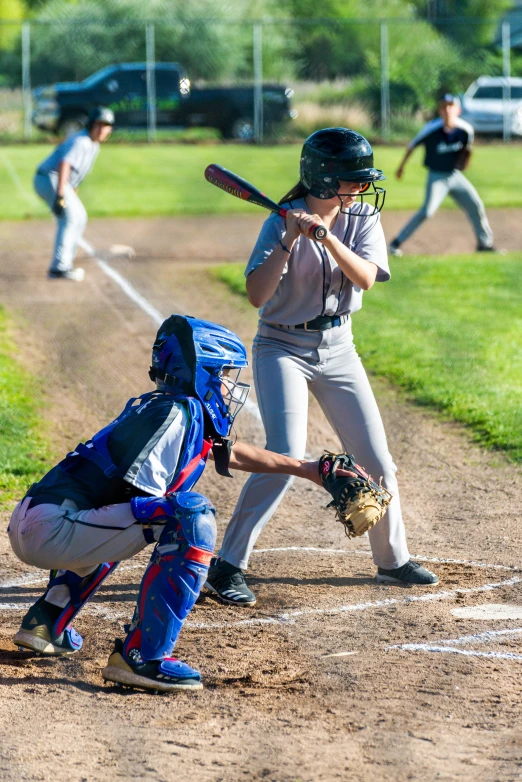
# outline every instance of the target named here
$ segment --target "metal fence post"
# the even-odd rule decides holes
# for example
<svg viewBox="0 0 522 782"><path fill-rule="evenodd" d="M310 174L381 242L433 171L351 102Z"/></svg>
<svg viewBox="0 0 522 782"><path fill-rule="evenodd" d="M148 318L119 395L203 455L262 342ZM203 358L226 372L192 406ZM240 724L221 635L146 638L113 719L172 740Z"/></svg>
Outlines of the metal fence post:
<svg viewBox="0 0 522 782"><path fill-rule="evenodd" d="M253 23L253 53L254 75L254 134L256 143L260 145L263 141L263 75L262 52L262 24L259 20Z"/></svg>
<svg viewBox="0 0 522 782"><path fill-rule="evenodd" d="M505 143L510 141L511 137L511 125L512 121L511 102L511 87L508 81L511 75L511 30L510 23L506 21L502 23L502 41L503 63L503 74L504 78L503 91L503 140Z"/></svg>
<svg viewBox="0 0 522 782"><path fill-rule="evenodd" d="M25 22L22 26L21 36L22 54L22 88L24 115L24 139L29 140L32 135L32 99L31 88L30 65L30 36L31 30L29 22Z"/></svg>
<svg viewBox="0 0 522 782"><path fill-rule="evenodd" d="M388 23L382 22L380 26L381 70L381 134L384 141L388 140L390 135L390 99L389 76L389 54L388 31Z"/></svg>
<svg viewBox="0 0 522 782"><path fill-rule="evenodd" d="M147 117L148 141L153 143L156 139L156 127L157 123L156 104L155 62L155 35L154 24L150 22L146 24L146 77L147 99Z"/></svg>

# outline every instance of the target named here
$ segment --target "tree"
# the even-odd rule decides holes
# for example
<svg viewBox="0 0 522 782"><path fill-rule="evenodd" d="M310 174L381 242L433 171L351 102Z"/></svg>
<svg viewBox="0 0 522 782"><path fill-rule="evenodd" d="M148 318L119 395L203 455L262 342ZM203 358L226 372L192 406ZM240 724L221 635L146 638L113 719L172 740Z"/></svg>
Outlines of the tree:
<svg viewBox="0 0 522 782"><path fill-rule="evenodd" d="M20 26L23 20L25 12L25 8L22 0L0 0L0 51L4 51L10 48L20 35Z"/></svg>

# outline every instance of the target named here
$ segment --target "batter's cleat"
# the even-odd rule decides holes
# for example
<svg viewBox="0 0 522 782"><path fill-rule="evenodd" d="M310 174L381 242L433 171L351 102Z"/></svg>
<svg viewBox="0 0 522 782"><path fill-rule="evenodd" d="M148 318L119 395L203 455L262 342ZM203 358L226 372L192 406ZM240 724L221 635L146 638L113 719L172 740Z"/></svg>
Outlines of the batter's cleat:
<svg viewBox="0 0 522 782"><path fill-rule="evenodd" d="M379 567L376 575L376 579L379 583L404 585L407 586L434 586L438 584L439 580L437 575L413 560L410 560L402 566L398 568L387 570Z"/></svg>
<svg viewBox="0 0 522 782"><path fill-rule="evenodd" d="M85 277L85 273L84 269L79 267L64 271L52 270L48 272L48 279L63 279L75 281L79 282L83 281Z"/></svg>
<svg viewBox="0 0 522 782"><path fill-rule="evenodd" d="M246 583L243 571L239 568L219 558L213 558L210 565L205 586L213 593L217 595L221 602L228 605L245 606L253 606L256 602L256 597L253 592L249 589Z"/></svg>
<svg viewBox="0 0 522 782"><path fill-rule="evenodd" d="M144 661L137 648L133 648L125 660L123 649L123 641L116 639L113 652L110 657L107 665L102 671L102 676L105 681L112 682L117 686L123 686L143 688L155 692L170 692L180 690L199 690L203 688L200 673L185 663L175 658L164 658L160 660Z"/></svg>
<svg viewBox="0 0 522 782"><path fill-rule="evenodd" d="M28 650L44 656L57 656L74 654L82 648L83 640L79 633L77 633L71 625L66 626L62 633L58 637L54 633L53 628L63 609L48 602L42 597L32 606L24 617L20 628L13 638L14 643L21 649Z"/></svg>
<svg viewBox="0 0 522 782"><path fill-rule="evenodd" d="M401 257L403 256L403 252L400 248L400 243L396 241L398 240L393 240L389 245L388 250L390 254L396 257Z"/></svg>

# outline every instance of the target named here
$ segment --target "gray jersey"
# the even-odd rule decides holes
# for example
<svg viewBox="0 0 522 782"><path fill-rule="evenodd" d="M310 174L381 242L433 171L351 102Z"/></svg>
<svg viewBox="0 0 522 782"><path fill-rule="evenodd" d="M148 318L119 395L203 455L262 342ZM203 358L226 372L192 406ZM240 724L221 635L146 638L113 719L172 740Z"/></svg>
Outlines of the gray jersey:
<svg viewBox="0 0 522 782"><path fill-rule="evenodd" d="M311 320L321 315L352 314L362 307L362 289L352 283L343 273L332 256L322 244L301 235L297 240L284 270L278 287L271 299L264 304L260 311L260 319L267 324L294 325ZM378 265L376 281L387 281L390 277L386 245L379 215L363 217L340 213L331 233L360 257ZM246 277L265 261L284 239L286 228L284 219L274 213L265 222L244 273ZM369 215L374 208L369 204L357 204L350 208ZM291 208L309 211L303 198L292 202Z"/></svg>
<svg viewBox="0 0 522 782"><path fill-rule="evenodd" d="M98 154L100 145L99 142L92 141L87 130L84 130L71 136L62 143L52 152L50 156L43 161L38 168L38 173L46 173L57 172L59 164L63 161L68 162L71 166L71 171L69 181L72 187L76 188L91 170Z"/></svg>

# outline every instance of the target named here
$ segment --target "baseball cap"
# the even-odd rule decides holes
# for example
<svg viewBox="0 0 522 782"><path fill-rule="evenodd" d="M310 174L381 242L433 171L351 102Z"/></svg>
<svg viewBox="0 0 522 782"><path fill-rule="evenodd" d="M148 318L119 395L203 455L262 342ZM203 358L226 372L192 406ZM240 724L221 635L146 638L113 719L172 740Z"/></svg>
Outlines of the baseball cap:
<svg viewBox="0 0 522 782"><path fill-rule="evenodd" d="M439 100L439 105L444 103L447 104L454 104L460 107L460 101L459 97L451 93L444 93Z"/></svg>
<svg viewBox="0 0 522 782"><path fill-rule="evenodd" d="M115 117L113 112L109 107L99 106L94 108L91 112L89 117L88 123L90 127L95 122L101 122L101 123L113 126L115 123Z"/></svg>

